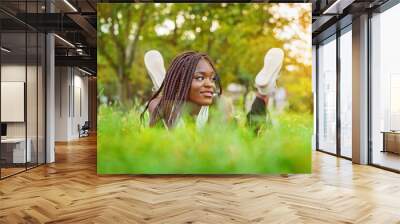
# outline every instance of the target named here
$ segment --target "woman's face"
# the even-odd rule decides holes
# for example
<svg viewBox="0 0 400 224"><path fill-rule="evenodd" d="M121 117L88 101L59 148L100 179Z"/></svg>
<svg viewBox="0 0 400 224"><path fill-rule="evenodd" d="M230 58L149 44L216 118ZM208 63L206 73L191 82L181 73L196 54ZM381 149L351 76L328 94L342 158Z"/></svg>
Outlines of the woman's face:
<svg viewBox="0 0 400 224"><path fill-rule="evenodd" d="M202 58L197 65L192 81L190 90L189 91L189 101L190 101L200 106L206 106L212 104L214 92L216 88L215 84L216 80L216 75L214 70L210 64L206 59Z"/></svg>

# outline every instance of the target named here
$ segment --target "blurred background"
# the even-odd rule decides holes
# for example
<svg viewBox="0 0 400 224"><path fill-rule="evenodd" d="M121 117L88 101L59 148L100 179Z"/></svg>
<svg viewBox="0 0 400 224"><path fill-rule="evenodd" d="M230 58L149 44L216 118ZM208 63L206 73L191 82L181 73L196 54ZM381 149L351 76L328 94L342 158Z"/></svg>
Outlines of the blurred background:
<svg viewBox="0 0 400 224"><path fill-rule="evenodd" d="M156 49L163 53L166 69L176 55L185 51L193 50L207 53L215 63L217 71L221 78L224 91L224 95L229 95L240 108L249 103L254 87L254 78L262 67L264 56L269 49L275 47L282 48L285 52L285 58L280 77L277 82L278 88L273 97L272 102L277 110L298 113L312 113L313 105L311 86L311 4L307 3L279 4L242 4L236 3L182 4L167 3L143 4L108 4L104 3L97 6L98 14L97 26L98 50L98 94L101 104L116 105L129 108L133 105L145 103L152 93L152 84L144 65L144 55L147 50Z"/></svg>

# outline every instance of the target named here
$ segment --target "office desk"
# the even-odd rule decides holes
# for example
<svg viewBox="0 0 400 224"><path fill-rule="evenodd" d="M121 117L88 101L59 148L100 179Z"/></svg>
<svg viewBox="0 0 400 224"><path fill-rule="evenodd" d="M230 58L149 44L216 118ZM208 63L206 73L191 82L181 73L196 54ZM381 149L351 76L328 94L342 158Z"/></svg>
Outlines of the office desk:
<svg viewBox="0 0 400 224"><path fill-rule="evenodd" d="M32 142L30 138L27 138L27 146L26 155L25 152L25 138L8 138L4 139L1 139L1 153L2 159L6 159L6 163L20 163L31 162L31 146Z"/></svg>
<svg viewBox="0 0 400 224"><path fill-rule="evenodd" d="M380 133L383 133L383 151L381 152L390 152L398 154L400 154L400 132L398 131L385 131Z"/></svg>

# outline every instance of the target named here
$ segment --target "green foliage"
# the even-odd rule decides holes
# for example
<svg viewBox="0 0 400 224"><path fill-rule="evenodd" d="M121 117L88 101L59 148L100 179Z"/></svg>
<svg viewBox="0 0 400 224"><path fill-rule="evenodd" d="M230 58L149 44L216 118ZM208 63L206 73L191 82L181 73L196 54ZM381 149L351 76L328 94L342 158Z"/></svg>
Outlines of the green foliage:
<svg viewBox="0 0 400 224"><path fill-rule="evenodd" d="M298 18L277 17L271 10L274 6L282 6L275 4L230 4L222 3L186 4L154 4L150 3L142 4L125 4L98 4L98 78L100 97L106 98L108 102L119 102L124 106L130 107L135 99L142 103L151 96L151 82L146 73L143 58L145 52L151 49L157 49L164 55L166 68L176 55L185 51L192 50L206 52L214 61L224 87L231 82L241 83L249 89L253 88L254 77L263 66L263 57L269 48L278 47L285 49L285 61L278 84L287 90L289 98L289 110L296 112L312 112L311 75L311 66L304 62L289 48L285 47L288 41L278 37L279 31L299 21L298 32L307 34L311 37L309 26L311 19L311 10L304 9ZM294 35L290 41L303 39L298 35ZM287 4L291 9L299 6L295 4ZM291 70L286 69L288 65L292 65L295 69ZM306 50L311 52L311 45Z"/></svg>
<svg viewBox="0 0 400 224"><path fill-rule="evenodd" d="M196 129L194 124L188 121L178 128L168 131L161 127L149 128L141 124L137 107L125 113L117 107L102 106L99 109L98 120L99 124L98 137L97 170L99 174L245 174L288 173L311 173L311 149L312 115L285 114L274 118L273 126L263 131L260 135L256 136L253 131L246 127L243 120L244 116L239 117L239 122L219 122L214 119L201 130Z"/></svg>

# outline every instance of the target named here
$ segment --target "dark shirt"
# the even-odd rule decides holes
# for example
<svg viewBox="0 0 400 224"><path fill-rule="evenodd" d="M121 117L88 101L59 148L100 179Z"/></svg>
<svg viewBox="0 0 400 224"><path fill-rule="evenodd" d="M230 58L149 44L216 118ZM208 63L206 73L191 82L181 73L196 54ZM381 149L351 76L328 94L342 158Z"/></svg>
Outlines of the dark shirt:
<svg viewBox="0 0 400 224"><path fill-rule="evenodd" d="M265 127L269 127L271 124L269 113L266 107L265 102L264 100L258 97L256 97L247 116L247 125L251 128L257 133L259 133L262 128Z"/></svg>

